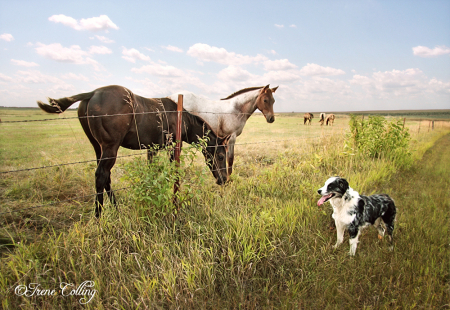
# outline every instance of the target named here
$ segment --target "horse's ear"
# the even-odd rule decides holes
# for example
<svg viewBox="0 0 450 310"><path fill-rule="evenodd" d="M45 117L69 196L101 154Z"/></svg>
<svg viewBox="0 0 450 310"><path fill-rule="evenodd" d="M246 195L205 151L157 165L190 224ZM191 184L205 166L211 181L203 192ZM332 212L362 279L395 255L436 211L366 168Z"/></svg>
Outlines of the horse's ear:
<svg viewBox="0 0 450 310"><path fill-rule="evenodd" d="M261 89L261 93L262 93L266 92L269 88L270 84L267 85Z"/></svg>
<svg viewBox="0 0 450 310"><path fill-rule="evenodd" d="M227 136L223 138L223 143L226 145L228 145L229 141L231 137L231 135L227 135Z"/></svg>
<svg viewBox="0 0 450 310"><path fill-rule="evenodd" d="M271 89L272 93L273 93L277 90L279 86L276 87Z"/></svg>

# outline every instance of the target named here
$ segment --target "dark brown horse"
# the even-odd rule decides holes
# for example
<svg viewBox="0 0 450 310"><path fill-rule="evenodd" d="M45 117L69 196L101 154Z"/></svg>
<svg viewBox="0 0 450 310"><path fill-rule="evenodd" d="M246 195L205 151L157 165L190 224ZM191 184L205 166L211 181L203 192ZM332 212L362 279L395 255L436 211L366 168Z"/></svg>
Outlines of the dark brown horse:
<svg viewBox="0 0 450 310"><path fill-rule="evenodd" d="M96 199L95 216L100 217L103 204L103 192L106 191L112 203L116 203L115 197L111 189L111 170L115 163L118 150L120 146L135 150L156 146L161 148L175 139L175 134L177 118L177 104L169 98L154 99L146 98L133 94L130 90L120 86L106 86L90 92L59 99L48 98L50 105L38 101L39 108L49 113L62 113L75 102L80 101L78 112L79 120L85 133L93 146L97 156L97 169L95 173ZM218 185L224 184L227 179L225 145L228 141L228 137L220 138L212 131L207 123L199 117L184 111L182 115L182 141L189 143L198 143L200 138L207 137L207 147L203 152L208 166L216 179Z"/></svg>

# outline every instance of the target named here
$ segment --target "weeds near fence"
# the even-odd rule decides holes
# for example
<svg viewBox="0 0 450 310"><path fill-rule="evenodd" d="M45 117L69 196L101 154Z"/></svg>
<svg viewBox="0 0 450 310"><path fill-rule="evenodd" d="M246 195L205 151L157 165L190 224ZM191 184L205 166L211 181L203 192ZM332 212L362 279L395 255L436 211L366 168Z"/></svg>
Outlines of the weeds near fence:
<svg viewBox="0 0 450 310"><path fill-rule="evenodd" d="M403 127L404 125L401 119L394 119L389 122L382 116L369 116L367 120L357 118L356 115L350 114L349 131L346 138L345 148L349 150L352 154L357 153L363 156L376 159L385 158L390 159L401 166L407 166L411 164L411 152L409 148L410 136L408 129Z"/></svg>
<svg viewBox="0 0 450 310"><path fill-rule="evenodd" d="M208 170L206 167L195 171L193 176L187 178L187 169L183 168L193 165L197 153L202 151L206 146L206 140L200 139L200 143L185 146L180 157L180 166L176 162L170 160L175 147L175 143L160 150L158 146L149 149L155 154L151 162L143 158L136 158L128 162L123 165L125 173L121 180L131 183L131 202L137 209L141 217L149 221L157 217L168 218L172 218L181 210L190 205L192 200L202 187ZM182 191L174 192L174 183L178 180L183 180Z"/></svg>

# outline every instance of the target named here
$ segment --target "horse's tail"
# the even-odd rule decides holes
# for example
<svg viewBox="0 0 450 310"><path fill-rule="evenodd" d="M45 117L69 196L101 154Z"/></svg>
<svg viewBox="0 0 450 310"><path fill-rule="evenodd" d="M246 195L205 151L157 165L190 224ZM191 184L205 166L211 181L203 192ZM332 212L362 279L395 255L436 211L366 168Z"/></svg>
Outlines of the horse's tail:
<svg viewBox="0 0 450 310"><path fill-rule="evenodd" d="M68 109L71 105L78 101L89 99L94 95L95 91L94 91L87 93L83 93L68 97L57 99L48 98L48 100L50 104L43 103L42 101L37 101L38 106L44 111L48 113L61 113Z"/></svg>

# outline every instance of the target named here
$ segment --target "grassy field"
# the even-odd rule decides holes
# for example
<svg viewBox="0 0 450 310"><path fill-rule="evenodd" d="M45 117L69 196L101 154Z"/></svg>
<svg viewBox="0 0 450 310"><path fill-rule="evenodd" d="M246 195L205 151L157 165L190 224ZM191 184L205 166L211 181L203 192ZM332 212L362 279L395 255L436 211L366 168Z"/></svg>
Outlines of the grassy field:
<svg viewBox="0 0 450 310"><path fill-rule="evenodd" d="M450 124L446 118L436 122L432 131L429 114L407 119L405 125L411 133L410 147L414 160L412 166L400 168L388 159L370 159L348 154L343 148L348 127L349 115L339 114L333 127L320 127L315 118L312 126L304 126L302 115L288 113L277 116L274 124L267 124L261 115L252 115L237 142L234 173L229 184L218 188L199 155L192 165L186 165L187 175L183 188L194 190L188 205L175 219L142 217L142 209L151 207L137 203L129 190L118 191L119 210L108 206L99 222L93 216L95 155L72 110L55 117L33 109L0 109L1 127L0 142L1 172L47 166L54 167L1 174L0 187L0 245L0 299L4 309L147 309L378 309L449 308L450 288L448 226L449 222ZM329 204L317 208L317 189L332 175L344 176L353 188L363 194L382 192L392 195L398 206L394 252L389 251L387 242L378 240L376 229L367 229L363 235L355 257L349 257L348 236L340 248L332 250L337 235L330 229L331 211ZM144 155L121 148L117 162L112 173L113 189L128 187L127 164ZM61 291L61 283L73 283L72 288L80 287L84 281L94 281L96 293L89 302L73 290ZM55 295L19 296L21 286L37 282L41 290L55 290ZM199 177L195 171L204 171ZM58 165L79 162L72 165Z"/></svg>

